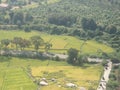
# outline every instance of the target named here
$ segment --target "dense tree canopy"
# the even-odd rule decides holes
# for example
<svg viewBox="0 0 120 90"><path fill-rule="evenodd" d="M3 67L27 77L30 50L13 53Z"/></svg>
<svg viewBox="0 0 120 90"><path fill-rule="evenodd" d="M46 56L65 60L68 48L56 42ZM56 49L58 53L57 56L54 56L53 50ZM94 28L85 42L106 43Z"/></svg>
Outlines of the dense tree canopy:
<svg viewBox="0 0 120 90"><path fill-rule="evenodd" d="M78 50L72 48L68 50L68 63L72 64L76 64L75 63L77 60L78 54Z"/></svg>
<svg viewBox="0 0 120 90"><path fill-rule="evenodd" d="M83 18L81 22L82 24L83 29L84 29L87 30L85 29L92 30L96 30L97 26L96 22L92 19L84 18Z"/></svg>
<svg viewBox="0 0 120 90"><path fill-rule="evenodd" d="M32 35L31 40L34 46L35 50L38 50L40 45L41 45L45 42L44 41L40 36L33 36Z"/></svg>
<svg viewBox="0 0 120 90"><path fill-rule="evenodd" d="M76 23L76 17L75 16L71 16L66 14L52 14L54 15L50 15L48 19L48 21L49 23L59 25L68 26L68 27L75 23Z"/></svg>

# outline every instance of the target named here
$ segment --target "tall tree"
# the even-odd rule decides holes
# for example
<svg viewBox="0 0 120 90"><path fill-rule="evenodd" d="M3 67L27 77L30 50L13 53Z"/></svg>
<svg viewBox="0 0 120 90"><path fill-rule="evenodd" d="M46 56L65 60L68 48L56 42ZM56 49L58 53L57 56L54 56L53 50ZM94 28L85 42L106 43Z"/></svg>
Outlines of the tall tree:
<svg viewBox="0 0 120 90"><path fill-rule="evenodd" d="M41 46L44 42L44 40L39 36L32 36L31 39L33 46L34 44L34 48L37 52L38 51L40 44Z"/></svg>
<svg viewBox="0 0 120 90"><path fill-rule="evenodd" d="M31 45L30 41L25 39L21 39L21 42L20 40L19 45L22 51L24 48L31 46L29 45Z"/></svg>
<svg viewBox="0 0 120 90"><path fill-rule="evenodd" d="M12 41L12 43L16 45L16 49L18 49L18 46L22 39L21 37L14 37Z"/></svg>
<svg viewBox="0 0 120 90"><path fill-rule="evenodd" d="M52 44L47 42L46 44L45 42L45 51L48 52L48 49L49 51L52 46Z"/></svg>
<svg viewBox="0 0 120 90"><path fill-rule="evenodd" d="M78 50L74 49L75 48L70 48L68 51L68 61L67 59L68 63L73 64L75 64L77 60L78 54Z"/></svg>
<svg viewBox="0 0 120 90"><path fill-rule="evenodd" d="M21 24L24 24L24 14L21 12L17 12L15 13L13 19L14 17L14 24L18 24L19 21Z"/></svg>
<svg viewBox="0 0 120 90"><path fill-rule="evenodd" d="M97 26L96 22L92 19L85 18L84 17L81 21L83 29L87 30L85 29L92 30L96 30Z"/></svg>
<svg viewBox="0 0 120 90"><path fill-rule="evenodd" d="M116 26L112 25L108 25L110 26L107 26L105 31L110 34L114 34L118 31L117 30Z"/></svg>
<svg viewBox="0 0 120 90"><path fill-rule="evenodd" d="M6 49L9 44L10 44L10 40L8 39L3 39L2 41L1 39L1 44L5 46Z"/></svg>

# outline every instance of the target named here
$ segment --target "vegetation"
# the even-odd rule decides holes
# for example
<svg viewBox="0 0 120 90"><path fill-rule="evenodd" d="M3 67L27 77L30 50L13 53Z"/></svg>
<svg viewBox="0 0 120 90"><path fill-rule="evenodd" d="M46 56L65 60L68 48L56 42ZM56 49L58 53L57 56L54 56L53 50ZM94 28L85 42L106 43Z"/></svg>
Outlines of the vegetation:
<svg viewBox="0 0 120 90"><path fill-rule="evenodd" d="M58 81L62 82L67 79L69 82L69 80L77 84L78 85L84 86L88 88L89 88L90 84L88 83L90 83L94 85L93 86L95 89L97 86L97 84L100 77L100 75L102 71L102 66L90 65L85 65L84 68L80 67L74 67L70 65L63 61L59 62L50 60L45 60L28 59L20 58L6 57L0 56L0 71L1 69L0 76L0 80L3 82L0 82L0 88L4 88L1 90L18 90L22 88L28 90L33 90L37 88L37 86L31 81L29 76L27 72L29 70L26 68L30 67L32 71L33 77L34 75L37 79L39 75L41 77L46 77L48 79L52 78L56 78ZM57 88L59 90L55 83L51 83L50 81L50 85L47 87L41 87L45 90L46 90L51 87L52 88ZM48 75L43 73L45 72L48 72L49 76L46 76ZM69 90L64 87L62 87L63 89L67 90ZM49 66L47 66L48 62L49 61ZM55 73L57 73L56 77L55 74ZM63 76L64 74L65 76L64 78ZM93 71L93 73L90 72ZM92 83L97 83L95 84ZM61 74L62 76L60 76ZM89 74L89 78L88 76ZM64 84L63 82L62 84ZM81 73L82 72L84 73Z"/></svg>
<svg viewBox="0 0 120 90"><path fill-rule="evenodd" d="M36 30L46 32L51 34L55 34L59 35L64 34L75 36L79 36L78 37L86 40L87 39L94 39L102 43L106 43L110 45L110 46L114 48L118 51L120 51L119 49L120 43L119 35L120 29L119 24L120 26L119 19L119 14L120 16L119 9L119 4L120 4L119 0L99 0L95 1L93 0L89 1L89 0L84 1L80 0L73 1L69 0L47 0L49 1L43 0L15 0L14 2L11 0L7 0L6 3L10 4L11 8L6 11L1 11L0 14L0 28L3 29L19 29L17 28L23 29L26 31ZM28 6L33 4L35 3L39 3L39 5L35 5L38 7L31 8L33 9L29 8L26 9L25 6ZM16 6L16 5L19 6L19 9L15 10L10 10Z"/></svg>
<svg viewBox="0 0 120 90"><path fill-rule="evenodd" d="M120 71L120 67L118 66L114 66L112 70L112 72L109 77L110 77L110 79L108 83L107 84L107 90L111 90L116 89L114 90L119 90L120 86L119 88L119 77L120 77L119 73Z"/></svg>
<svg viewBox="0 0 120 90"><path fill-rule="evenodd" d="M90 82L95 90L97 87L98 82L97 81L99 80L99 76L101 72L102 68L100 71L100 67L102 66L96 66L92 65L94 66L85 65L85 67L84 68L80 67L68 66L51 66L51 65L47 67L44 66L43 68L42 66L38 67L34 67L32 68L32 72L33 76L36 76L36 78L39 77L44 77L48 79L49 80L52 78L54 78L58 81L61 86L61 88L57 87L57 83L54 83L49 81L50 84L49 86L43 87L42 88L42 89L47 90L49 88L57 89L58 90L62 89L63 90L70 90L72 89L66 88L65 89L65 84L69 82L71 82L77 84L79 87L79 85L88 88L86 89L90 88L91 85L89 84ZM93 73L90 72L93 71ZM88 76L89 74L89 78Z"/></svg>
<svg viewBox="0 0 120 90"><path fill-rule="evenodd" d="M46 43L49 43L51 47L51 43L52 45L52 46L49 51L63 53L67 53L67 50L71 48L74 48L78 50L79 52L79 50L83 53L93 54L97 53L99 54L98 50L99 51L100 49L102 53L103 52L109 53L114 52L114 49L113 49L106 45L95 42L97 41L89 40L85 42L85 44L83 40L80 40L74 37L70 36L63 36L51 35L44 33L34 31L27 33L23 31L2 31L1 29L0 34L1 32L0 40L9 39L13 41L11 42L13 43L9 44L7 48L12 49L12 48L17 49L15 48L21 47L21 49L32 50L36 50L39 48L36 46L36 48L32 46L37 45L39 45L37 46L41 45L39 44L44 45L40 47L41 50L45 48L46 46L45 42ZM36 37L40 38L40 44L37 39L37 42L36 42L36 38L35 40L33 37L38 38ZM33 39L31 42L31 36ZM32 44L31 46L29 45ZM36 43L35 45L35 41ZM84 43L84 45L82 44ZM48 47L47 49L49 49ZM42 37L39 37L40 36Z"/></svg>
<svg viewBox="0 0 120 90"><path fill-rule="evenodd" d="M83 85L89 90L95 90L98 83L99 76L101 72L101 66L99 67L93 64L94 68L89 64L86 65L87 61L87 56L111 59L114 64L120 63L120 27L120 0L0 0L0 46L1 54L3 50L8 50L24 51L40 53L45 51L47 55L48 52L67 54L68 52L68 57L67 61L69 64L61 62L60 61L59 57L55 56L55 60L60 62L50 61L51 66L49 66L49 61L46 61L42 62L37 60L38 64L33 60L29 61L28 58L26 62L21 62L25 60L17 61L19 58L4 57L0 56L0 71L1 69L0 76L0 88L3 90L18 90L27 89L32 90L37 89L37 86L27 77L27 73L31 74L30 68L32 71L32 73L35 77L35 81L39 79L44 76L48 79L52 78L54 75L58 80L60 82L71 81L78 85ZM118 89L119 90L119 86L118 82L120 82L119 77L119 69L115 66L110 76L110 79L107 85L108 90ZM53 88L59 90L55 83L50 83L51 86L43 87L41 88L47 90L49 88ZM90 80L92 74L88 71L94 71L95 69L95 73L93 72L96 76L93 75L95 79L95 81ZM48 69L36 74L35 70L40 71L45 67ZM86 79L76 77L76 75L85 76ZM60 71L54 71L53 66L54 66ZM76 65L80 67L73 67L68 64ZM103 66L107 63L105 60L102 62ZM63 86L63 82L61 89L65 90L67 89ZM82 75L79 71L80 71L86 74ZM84 75L89 75L90 78L88 78ZM23 81L20 81L20 78L23 78ZM82 83L78 81L83 79ZM60 63L61 69L58 68ZM50 68L54 72L49 71ZM88 84L91 83L92 87ZM47 64L48 67L46 67L46 62ZM16 61L20 64L16 63ZM45 62L45 66L43 63ZM97 72L97 68L99 68ZM14 81L16 82L10 82ZM32 61L32 65L31 62ZM40 70L39 69L40 66Z"/></svg>

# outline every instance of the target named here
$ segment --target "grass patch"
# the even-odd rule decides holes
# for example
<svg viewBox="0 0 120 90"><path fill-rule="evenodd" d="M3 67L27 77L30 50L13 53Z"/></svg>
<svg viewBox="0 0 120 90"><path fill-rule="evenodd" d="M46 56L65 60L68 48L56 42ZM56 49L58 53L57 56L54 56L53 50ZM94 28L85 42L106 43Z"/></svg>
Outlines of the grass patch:
<svg viewBox="0 0 120 90"><path fill-rule="evenodd" d="M69 89L65 87L65 84L68 82L72 82L80 86L82 86L88 88L91 86L92 86L95 88L97 87L100 76L103 69L102 66L98 65L87 65L87 64L83 67L78 67L72 66L67 63L63 61L60 62L48 60L31 59L21 58L3 57L1 58L0 56L0 71L1 69L0 76L0 89L3 90L36 90L37 87L27 75L27 73L22 69L24 68L28 68L28 66L31 68L32 72L33 75L37 77L45 77L49 79L49 85L45 87L42 87L42 90L46 90L50 89L55 90L74 90L69 88ZM57 83L53 82L50 81L50 80L52 77L57 79ZM61 87L58 87L58 84L61 84ZM49 66L48 64L49 61Z"/></svg>
<svg viewBox="0 0 120 90"><path fill-rule="evenodd" d="M32 36L37 35L41 36L44 40L46 42L48 42L52 43L53 46L52 47L50 51L53 52L62 53L66 53L66 51L70 48L75 48L79 50L80 50L81 45L85 42L84 41L71 36L66 36L50 35L48 34L35 31L33 31L29 33L27 33L23 31L13 31L15 30L11 31L5 31L1 30L0 32L1 36L0 34L0 40L5 39L13 39L15 37L20 37L28 39ZM114 50L110 47L106 45L98 43L98 42L91 40L90 40L86 41L86 42L82 48L82 53L90 53L94 54L97 53L98 50L100 50L107 53L113 52ZM32 47L30 48L26 48L29 50L34 50L34 48ZM40 47L43 48L45 47ZM44 52L44 49L43 50Z"/></svg>
<svg viewBox="0 0 120 90"><path fill-rule="evenodd" d="M33 76L40 77L45 77L49 80L51 79L49 78L56 78L57 80L57 82L59 82L63 89L61 90L70 90L67 88L65 88L66 83L71 82L77 84L78 86L85 87L88 89L91 85L95 90L97 88L98 82L100 78L100 76L102 72L102 66L98 65L87 65L87 67L85 68L80 67L68 66L52 66L44 67L46 66L38 67L32 67L32 72ZM43 90L47 90L48 88L52 88L51 85L59 90L58 84L56 83L52 83L49 81L48 81L50 84L49 86L45 87L43 87ZM55 90L57 89L52 89Z"/></svg>
<svg viewBox="0 0 120 90"><path fill-rule="evenodd" d="M10 69L5 70L4 74L5 72L4 76L5 74L4 79L2 86L2 90L33 90L37 89L37 85L35 85L32 81L21 68L15 68L17 69L13 68L8 68Z"/></svg>
<svg viewBox="0 0 120 90"><path fill-rule="evenodd" d="M70 65L65 62L60 62L46 60L42 61L43 60L33 59L17 58L3 57L3 56L1 57L0 55L0 90L36 90L37 88L37 84L36 86L33 82L28 76L26 72L25 70L24 72L23 68L25 68L26 71L26 69L29 65L31 67L35 66L33 67L38 66L47 66L48 62L49 61L49 64L50 62L51 66L55 66Z"/></svg>

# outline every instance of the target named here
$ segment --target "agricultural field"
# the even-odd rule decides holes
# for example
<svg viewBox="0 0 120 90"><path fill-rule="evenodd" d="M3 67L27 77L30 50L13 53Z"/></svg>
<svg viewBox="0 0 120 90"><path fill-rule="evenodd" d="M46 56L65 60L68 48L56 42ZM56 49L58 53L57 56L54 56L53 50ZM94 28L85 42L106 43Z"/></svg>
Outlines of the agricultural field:
<svg viewBox="0 0 120 90"><path fill-rule="evenodd" d="M92 84L93 88L97 88L98 82L100 78L101 74L103 70L102 66L100 65L87 65L87 64L82 67L72 66L67 63L63 61L60 62L48 60L44 60L30 59L20 58L6 57L0 56L0 82L0 89L3 90L36 90L37 88L37 86L28 75L27 72L27 68L30 67L31 69L32 74L36 79L44 77L48 79L49 85L45 87L41 87L41 90L47 90L51 88L53 90L72 90L70 89L65 87L65 83L71 82L76 84L79 86L89 88ZM52 82L49 80L52 78L56 78L57 82L61 84L61 87L58 87L57 84L58 83ZM48 64L49 61L49 66Z"/></svg>
<svg viewBox="0 0 120 90"><path fill-rule="evenodd" d="M57 35L50 35L45 33L34 31L27 33L25 33L25 32L21 30L22 31L7 31L1 30L0 32L1 36L0 34L0 40L5 39L13 39L15 37L21 37L27 39L28 39L32 36L38 35L42 37L46 43L47 42L48 42L52 44L51 50L49 51L53 52L62 53L66 53L66 51L70 48L74 48L78 50L80 50L81 47L82 54L83 53L90 53L94 54L98 52L100 50L107 53L110 53L114 51L111 47L108 46L97 42L93 40L89 40L85 42L84 41L79 39L75 37L62 35L61 36ZM44 46L40 47L42 49L40 50L44 50ZM33 47L29 48L26 49L33 50ZM84 42L84 46L83 44Z"/></svg>
<svg viewBox="0 0 120 90"><path fill-rule="evenodd" d="M10 60L12 59L11 58L5 57L0 57L0 90L35 90L37 89L37 85L34 84L32 80L28 77L27 73L19 66L13 66L16 64L12 65L9 65L13 63L11 61L15 59ZM18 62L17 65L19 64Z"/></svg>
<svg viewBox="0 0 120 90"><path fill-rule="evenodd" d="M79 87L83 87L90 88L91 86L95 89L97 88L98 82L100 78L100 76L102 72L102 67L98 65L98 66L93 65L93 66L88 65L88 66L85 67L85 68L70 66L50 66L46 67L44 66L40 67L42 66L38 67L32 67L32 72L33 76L39 77L43 77L47 78L49 85L47 87L43 87L42 86L43 90L48 90L50 88L53 90L61 90L62 87L62 90L74 90L72 89L68 89L68 88L66 89L66 83L74 83ZM56 80L56 82L51 82L51 80L50 82L51 78L55 78ZM61 87L58 87L58 85L61 85ZM47 72L47 76L46 74ZM57 89L54 89L55 88Z"/></svg>

